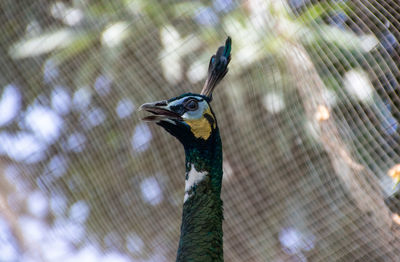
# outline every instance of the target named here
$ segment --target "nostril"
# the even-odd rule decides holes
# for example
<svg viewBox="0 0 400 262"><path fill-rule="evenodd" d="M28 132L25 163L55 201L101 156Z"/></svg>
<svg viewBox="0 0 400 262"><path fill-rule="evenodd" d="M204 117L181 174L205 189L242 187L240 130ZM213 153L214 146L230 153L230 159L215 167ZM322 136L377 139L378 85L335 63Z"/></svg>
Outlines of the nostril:
<svg viewBox="0 0 400 262"><path fill-rule="evenodd" d="M167 101L161 101L159 102L158 102L154 105L157 106L166 106L167 105Z"/></svg>

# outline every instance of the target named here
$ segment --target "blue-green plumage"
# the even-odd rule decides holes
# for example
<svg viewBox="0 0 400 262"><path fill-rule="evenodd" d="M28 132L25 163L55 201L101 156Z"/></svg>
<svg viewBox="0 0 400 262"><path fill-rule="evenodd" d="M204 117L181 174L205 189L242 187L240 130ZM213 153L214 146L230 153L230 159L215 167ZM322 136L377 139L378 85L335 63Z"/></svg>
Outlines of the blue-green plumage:
<svg viewBox="0 0 400 262"><path fill-rule="evenodd" d="M223 261L223 233L222 228L223 212L222 201L220 197L222 180L222 146L218 130L216 130L209 140L207 145L200 149L196 147L185 147L187 174L192 166L198 171L201 172L205 171L207 174L204 179L192 188L191 197L184 202L182 218L181 233L178 250L177 261Z"/></svg>
<svg viewBox="0 0 400 262"><path fill-rule="evenodd" d="M223 56L227 58L230 56L231 52L231 39L232 38L228 37L225 44L224 49Z"/></svg>
<svg viewBox="0 0 400 262"><path fill-rule="evenodd" d="M229 36L224 46L220 47L210 60L208 76L201 94L186 93L180 96L167 100L144 104L141 108L153 114L142 120L155 122L179 140L184 146L186 161L185 192L180 238L177 255L177 261L199 261L203 262L212 261L223 261L223 233L222 229L223 213L223 204L220 197L222 182L222 145L216 118L211 108L212 93L215 87L227 73L231 55L231 40Z"/></svg>

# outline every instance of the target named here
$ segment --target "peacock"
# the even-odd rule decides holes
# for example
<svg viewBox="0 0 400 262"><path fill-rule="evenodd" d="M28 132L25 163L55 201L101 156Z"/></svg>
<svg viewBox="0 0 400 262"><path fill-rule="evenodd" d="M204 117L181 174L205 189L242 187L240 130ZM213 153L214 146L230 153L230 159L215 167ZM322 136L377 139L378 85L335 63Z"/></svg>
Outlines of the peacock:
<svg viewBox="0 0 400 262"><path fill-rule="evenodd" d="M222 166L222 144L216 118L210 105L213 91L217 85L221 81L228 71L228 67L231 57L231 38L228 37L224 46L219 47L216 53L210 59L207 79L200 94L188 93L167 100L144 104L139 108L152 114L141 119L150 122L154 122L179 140L183 145L185 153L186 172L185 179L185 187L181 231L176 261L200 261L204 262L211 261L223 261L223 232L222 228L223 214L223 203L220 197L221 191L223 171Z"/></svg>

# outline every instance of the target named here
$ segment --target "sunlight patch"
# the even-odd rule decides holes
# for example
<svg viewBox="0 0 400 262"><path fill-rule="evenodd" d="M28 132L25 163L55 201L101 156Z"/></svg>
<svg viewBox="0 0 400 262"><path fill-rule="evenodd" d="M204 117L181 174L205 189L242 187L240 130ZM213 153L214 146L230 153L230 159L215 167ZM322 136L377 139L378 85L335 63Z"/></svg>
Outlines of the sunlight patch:
<svg viewBox="0 0 400 262"><path fill-rule="evenodd" d="M280 93L275 92L271 92L267 94L266 94L263 99L262 102L265 109L271 113L278 113L285 108L285 103L283 97L284 96Z"/></svg>
<svg viewBox="0 0 400 262"><path fill-rule="evenodd" d="M35 106L30 108L27 113L25 117L25 122L27 125L35 134L37 136L47 143L51 143L55 141L58 137L63 126L63 121L61 117L52 110L48 108L41 106Z"/></svg>
<svg viewBox="0 0 400 262"><path fill-rule="evenodd" d="M42 143L33 135L29 133L25 132L20 132L16 134L10 134L6 132L2 132L0 135L0 153L5 154L16 161L24 161L28 163L32 163L41 160L44 156L44 152L46 145Z"/></svg>
<svg viewBox="0 0 400 262"><path fill-rule="evenodd" d="M145 246L144 242L143 241L137 234L134 233L129 235L128 236L126 240L126 246L128 250L134 254L137 254L141 252Z"/></svg>
<svg viewBox="0 0 400 262"><path fill-rule="evenodd" d="M163 46L163 50L160 53L160 60L163 71L163 74L166 80L171 84L176 84L182 79L183 73L181 62L181 58L179 52L177 52L178 48L181 44L181 40L180 36L178 32L174 27L170 25L165 25L161 30L160 35Z"/></svg>
<svg viewBox="0 0 400 262"><path fill-rule="evenodd" d="M145 201L152 205L155 205L160 204L163 198L162 191L158 182L154 177L149 177L142 181L140 186L141 188L142 195Z"/></svg>
<svg viewBox="0 0 400 262"><path fill-rule="evenodd" d="M27 206L30 213L35 216L39 218L44 218L48 213L48 201L46 197L41 191L37 190L31 193L30 193L28 198L27 199Z"/></svg>
<svg viewBox="0 0 400 262"><path fill-rule="evenodd" d="M90 208L86 203L84 200L80 200L76 202L70 207L69 214L69 218L73 221L77 223L84 224L87 219L89 216L90 212Z"/></svg>
<svg viewBox="0 0 400 262"><path fill-rule="evenodd" d="M109 26L102 34L101 41L103 45L105 45L109 47L113 47L117 46L123 42L127 37L128 36L128 32L129 24L125 22L118 22Z"/></svg>
<svg viewBox="0 0 400 262"><path fill-rule="evenodd" d="M344 85L346 89L349 93L351 95L355 98L361 101L366 102L368 101L371 102L373 98L373 88L371 83L366 72L361 70L351 70L347 72L346 73L344 77Z"/></svg>
<svg viewBox="0 0 400 262"><path fill-rule="evenodd" d="M76 132L75 132L68 137L67 144L67 149L74 152L79 153L77 152L82 152L85 147L86 139L86 138L83 134Z"/></svg>
<svg viewBox="0 0 400 262"><path fill-rule="evenodd" d="M94 85L94 87L97 93L101 96L105 96L109 94L111 90L112 80L109 76L102 74L96 78Z"/></svg>
<svg viewBox="0 0 400 262"><path fill-rule="evenodd" d="M68 114L70 110L71 100L70 96L66 90L65 87L59 86L56 87L56 88L52 90L51 97L51 104L53 109L58 113L62 115Z"/></svg>
<svg viewBox="0 0 400 262"><path fill-rule="evenodd" d="M9 84L4 88L3 93L0 100L0 126L4 126L10 122L16 117L19 112L21 108L21 96L19 91L16 86L12 85L14 84Z"/></svg>
<svg viewBox="0 0 400 262"><path fill-rule="evenodd" d="M132 113L135 109L135 107L133 103L130 99L126 98L124 98L119 101L116 108L116 112L118 116L120 119L125 118L132 114Z"/></svg>
<svg viewBox="0 0 400 262"><path fill-rule="evenodd" d="M141 123L136 126L131 142L132 146L135 151L142 152L148 149L150 145L150 141L152 140L152 136L151 132L149 128L146 124L142 123Z"/></svg>

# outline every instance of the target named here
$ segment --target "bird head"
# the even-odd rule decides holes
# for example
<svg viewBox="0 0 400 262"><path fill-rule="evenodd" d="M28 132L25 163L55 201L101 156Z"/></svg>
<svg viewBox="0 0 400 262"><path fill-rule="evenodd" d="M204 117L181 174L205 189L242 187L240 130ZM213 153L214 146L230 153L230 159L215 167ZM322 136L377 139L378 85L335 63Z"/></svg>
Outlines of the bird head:
<svg viewBox="0 0 400 262"><path fill-rule="evenodd" d="M152 114L141 119L150 122L154 122L162 127L171 134L177 138L185 146L195 143L203 143L208 141L218 130L216 118L211 108L210 104L212 100L212 92L217 85L227 73L231 55L231 39L228 37L224 46L219 47L216 54L212 56L210 60L207 79L200 94L188 93L166 100L143 104L140 108Z"/></svg>
<svg viewBox="0 0 400 262"><path fill-rule="evenodd" d="M209 103L209 98L203 95L190 93L187 93L180 96L167 100L143 104L140 109L150 112L152 115L143 118L142 120L150 122L155 122L171 134L179 139L183 144L190 143L195 141L208 140L212 133L217 130L217 121Z"/></svg>

